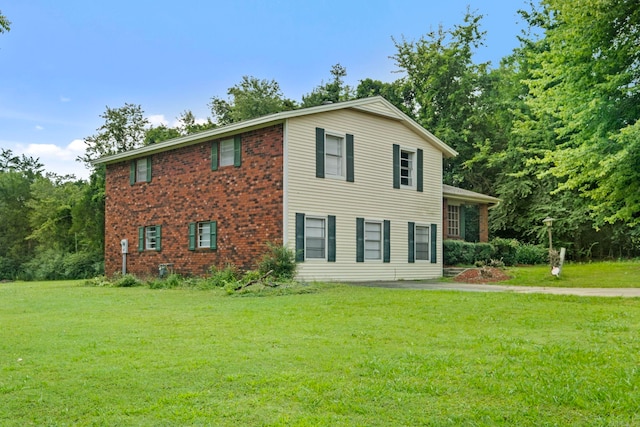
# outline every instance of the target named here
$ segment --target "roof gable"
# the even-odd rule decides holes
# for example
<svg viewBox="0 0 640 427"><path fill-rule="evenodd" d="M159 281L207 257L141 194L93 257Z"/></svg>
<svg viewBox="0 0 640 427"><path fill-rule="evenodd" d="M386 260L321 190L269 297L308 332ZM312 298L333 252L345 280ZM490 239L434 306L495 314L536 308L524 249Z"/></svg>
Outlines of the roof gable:
<svg viewBox="0 0 640 427"><path fill-rule="evenodd" d="M224 126L142 147L132 150L103 157L92 162L94 165L112 163L174 149L194 144L272 125L285 122L287 119L345 109L352 109L398 121L412 130L440 151L448 158L456 156L457 152L417 123L381 96L360 99L277 113Z"/></svg>

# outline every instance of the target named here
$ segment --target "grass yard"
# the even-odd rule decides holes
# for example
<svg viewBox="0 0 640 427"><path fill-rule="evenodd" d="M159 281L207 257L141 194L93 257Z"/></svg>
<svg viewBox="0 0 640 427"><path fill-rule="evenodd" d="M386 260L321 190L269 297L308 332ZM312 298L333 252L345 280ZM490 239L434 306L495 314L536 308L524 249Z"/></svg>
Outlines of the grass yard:
<svg viewBox="0 0 640 427"><path fill-rule="evenodd" d="M329 426L504 425L640 425L640 299L594 298L526 294L445 292L320 285L316 293L265 297L226 295L221 291L153 290L146 288L99 288L82 286L82 282L0 283L0 425L101 425Z"/></svg>
<svg viewBox="0 0 640 427"><path fill-rule="evenodd" d="M618 287L623 288L640 287L640 261L621 261L617 262L575 263L568 263L563 266L562 272L559 279L551 275L549 266L516 267L510 268L505 272L514 278L500 283L503 284L529 286L565 287L604 288L613 288Z"/></svg>

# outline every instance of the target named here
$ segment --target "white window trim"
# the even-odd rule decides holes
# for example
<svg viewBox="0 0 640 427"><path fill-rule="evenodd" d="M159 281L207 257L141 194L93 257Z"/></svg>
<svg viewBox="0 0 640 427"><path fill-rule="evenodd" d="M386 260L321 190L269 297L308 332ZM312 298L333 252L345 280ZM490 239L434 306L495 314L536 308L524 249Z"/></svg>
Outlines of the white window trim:
<svg viewBox="0 0 640 427"><path fill-rule="evenodd" d="M429 263L431 262L431 224L415 223L414 226L414 262ZM427 232L427 255L426 259L419 259L417 256L418 251L417 250L417 227L422 227L426 228Z"/></svg>
<svg viewBox="0 0 640 427"><path fill-rule="evenodd" d="M416 189L416 178L417 173L416 169L417 155L417 149L413 148L404 147L400 146L400 171L399 169L400 176L400 187L408 189ZM406 152L411 154L411 173L410 177L411 183L410 185L402 184L402 152Z"/></svg>
<svg viewBox="0 0 640 427"><path fill-rule="evenodd" d="M220 141L218 145L219 147L219 167L233 166L235 159L235 143L234 138L228 138ZM224 163L223 152L223 145L230 144L232 148L230 161L229 163L227 158L227 163Z"/></svg>
<svg viewBox="0 0 640 427"><path fill-rule="evenodd" d="M346 158L346 134L338 132L334 132L329 130L325 130L324 143L324 151L325 177L328 178L343 180L346 180L346 169L347 165ZM327 147L327 137L329 136L341 139L341 168L342 174L338 175L329 173L327 170L327 158L328 154Z"/></svg>
<svg viewBox="0 0 640 427"><path fill-rule="evenodd" d="M366 219L365 217L364 222L363 238L364 242L364 262L378 263L382 263L384 258L384 220ZM367 235L366 231L368 222L370 224L378 224L380 227L380 241L379 239L380 247L380 257L375 259L367 258Z"/></svg>
<svg viewBox="0 0 640 427"><path fill-rule="evenodd" d="M144 246L145 250L154 251L158 250L157 249L157 226L145 226L144 229ZM149 234L151 228L155 229L154 230L154 238L155 244L152 248L151 244L151 240L149 237L148 232Z"/></svg>
<svg viewBox="0 0 640 427"><path fill-rule="evenodd" d="M447 209L447 235L453 237L460 237L460 213L461 205L455 204L448 204ZM455 212L456 217L455 219L455 228L458 232L452 233L451 232L452 227L450 225L452 221L450 215L452 211L449 209L452 207L456 207L458 212Z"/></svg>
<svg viewBox="0 0 640 427"><path fill-rule="evenodd" d="M209 249L211 245L210 239L211 234L211 221L204 221L200 222L196 222L196 248L199 249ZM207 234L207 239L209 239L209 240L208 244L203 246L201 237L202 235L201 230L201 226L205 225L206 224L209 228Z"/></svg>
<svg viewBox="0 0 640 427"><path fill-rule="evenodd" d="M135 182L137 183L142 182L146 182L147 181L147 177L149 172L147 166L147 158L145 157L146 158L137 159L135 162ZM140 170L140 165L144 165L144 178L141 177Z"/></svg>
<svg viewBox="0 0 640 427"><path fill-rule="evenodd" d="M326 262L328 258L328 217L321 215L305 215L304 232L304 245L305 243L304 249L305 261L309 261L312 262L316 261L321 262ZM320 258L318 257L308 258L308 249L307 240L308 236L307 229L307 221L310 219L320 220L324 221L324 257Z"/></svg>

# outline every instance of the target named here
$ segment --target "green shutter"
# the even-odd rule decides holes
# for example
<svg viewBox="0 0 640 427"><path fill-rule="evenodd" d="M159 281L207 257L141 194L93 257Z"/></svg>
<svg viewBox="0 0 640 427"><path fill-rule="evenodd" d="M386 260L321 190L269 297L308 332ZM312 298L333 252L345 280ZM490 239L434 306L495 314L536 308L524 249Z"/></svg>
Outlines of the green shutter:
<svg viewBox="0 0 640 427"><path fill-rule="evenodd" d="M388 263L390 262L390 220L384 220L383 225L383 262Z"/></svg>
<svg viewBox="0 0 640 427"><path fill-rule="evenodd" d="M211 222L210 223L210 249L217 250L217 221L213 221Z"/></svg>
<svg viewBox="0 0 640 427"><path fill-rule="evenodd" d="M415 261L415 223L413 222L409 222L408 225L408 262L410 263L414 263Z"/></svg>
<svg viewBox="0 0 640 427"><path fill-rule="evenodd" d="M364 262L364 218L356 218L356 262Z"/></svg>
<svg viewBox="0 0 640 427"><path fill-rule="evenodd" d="M346 182L354 182L354 136L350 134L346 134L346 157L347 161L346 170Z"/></svg>
<svg viewBox="0 0 640 427"><path fill-rule="evenodd" d="M417 186L417 191L419 192L423 192L423 150L418 148L417 153L417 166L416 170L417 178L416 176Z"/></svg>
<svg viewBox="0 0 640 427"><path fill-rule="evenodd" d="M304 252L304 246L305 238L304 240L305 222L305 215L302 213L296 213L296 221L295 228L296 232L295 241L295 256L296 262L303 262L305 257Z"/></svg>
<svg viewBox="0 0 640 427"><path fill-rule="evenodd" d="M145 239L145 227L138 227L138 251L140 252L144 251L145 247L144 241Z"/></svg>
<svg viewBox="0 0 640 427"><path fill-rule="evenodd" d="M130 185L134 185L136 181L136 162L134 159L130 164Z"/></svg>
<svg viewBox="0 0 640 427"><path fill-rule="evenodd" d="M325 133L324 129L320 128L316 128L316 177L321 178L325 178Z"/></svg>
<svg viewBox="0 0 640 427"><path fill-rule="evenodd" d="M151 182L152 178L152 159L151 157L147 157L146 159L147 173L146 178L146 182Z"/></svg>
<svg viewBox="0 0 640 427"><path fill-rule="evenodd" d="M328 256L327 258L328 262L336 262L336 217L329 214L328 219Z"/></svg>
<svg viewBox="0 0 640 427"><path fill-rule="evenodd" d="M188 228L188 238L189 250L195 250L196 248L196 244L197 234L196 232L197 228L197 224L195 223L189 223Z"/></svg>
<svg viewBox="0 0 640 427"><path fill-rule="evenodd" d="M400 146L397 144L393 144L393 188L400 188Z"/></svg>
<svg viewBox="0 0 640 427"><path fill-rule="evenodd" d="M432 224L431 226L430 239L431 249L430 253L431 257L431 263L437 263L437 224Z"/></svg>
<svg viewBox="0 0 640 427"><path fill-rule="evenodd" d="M156 225L156 251L161 251L161 246L162 232L161 234L162 227L158 225L157 227Z"/></svg>
<svg viewBox="0 0 640 427"><path fill-rule="evenodd" d="M211 152L211 168L213 171L218 170L218 161L219 141L218 143L217 141L212 143Z"/></svg>
<svg viewBox="0 0 640 427"><path fill-rule="evenodd" d="M237 134L234 138L234 166L236 167L240 167L241 165L241 136Z"/></svg>

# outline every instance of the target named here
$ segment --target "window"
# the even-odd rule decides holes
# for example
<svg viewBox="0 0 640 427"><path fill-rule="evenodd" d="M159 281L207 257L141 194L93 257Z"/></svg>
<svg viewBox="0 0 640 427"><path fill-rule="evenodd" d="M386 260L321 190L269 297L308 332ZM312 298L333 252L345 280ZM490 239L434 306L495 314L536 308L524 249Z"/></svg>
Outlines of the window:
<svg viewBox="0 0 640 427"><path fill-rule="evenodd" d="M130 174L130 184L132 185L136 183L143 182L151 182L151 157L146 158L138 159L131 161Z"/></svg>
<svg viewBox="0 0 640 427"><path fill-rule="evenodd" d="M234 165L234 159L235 145L233 139L228 139L220 142L220 160L219 165L220 167Z"/></svg>
<svg viewBox="0 0 640 427"><path fill-rule="evenodd" d="M393 188L411 188L415 189L419 192L423 192L423 149L403 149L397 144L393 144Z"/></svg>
<svg viewBox="0 0 640 427"><path fill-rule="evenodd" d="M306 217L305 226L305 235L306 259L324 259L325 257L326 240L325 225L325 219L323 218Z"/></svg>
<svg viewBox="0 0 640 427"><path fill-rule="evenodd" d="M344 161L345 157L344 152L344 138L327 134L325 138L325 171L327 176L344 177Z"/></svg>
<svg viewBox="0 0 640 427"><path fill-rule="evenodd" d="M402 186L414 186L414 153L406 150L401 150L400 155L400 182Z"/></svg>
<svg viewBox="0 0 640 427"><path fill-rule="evenodd" d="M365 221L365 231L364 236L365 242L365 260L381 260L382 256L382 224L379 222L369 222Z"/></svg>
<svg viewBox="0 0 640 427"><path fill-rule="evenodd" d="M418 225L414 222L408 222L408 263L414 263L418 260L428 261L431 263L437 263L437 224L423 225Z"/></svg>
<svg viewBox="0 0 640 427"><path fill-rule="evenodd" d="M139 227L138 232L138 251L150 250L155 251L161 251L161 226L153 226Z"/></svg>
<svg viewBox="0 0 640 427"><path fill-rule="evenodd" d="M448 210L447 215L447 231L448 235L453 237L460 236L460 207L456 205L448 205L447 210Z"/></svg>
<svg viewBox="0 0 640 427"><path fill-rule="evenodd" d="M429 251L429 227L425 226L415 225L415 260L430 260Z"/></svg>
<svg viewBox="0 0 640 427"><path fill-rule="evenodd" d="M189 223L189 250L204 249L217 249L217 221L208 221L206 222Z"/></svg>
<svg viewBox="0 0 640 427"><path fill-rule="evenodd" d="M324 128L316 128L316 177L323 178L327 176L341 178L349 182L354 182L354 136L350 134L343 135L325 132Z"/></svg>
<svg viewBox="0 0 640 427"><path fill-rule="evenodd" d="M325 217L319 216L307 216L302 213L295 213L295 249L297 262L303 262L310 259L323 260L330 262L336 262L336 216L330 215Z"/></svg>
<svg viewBox="0 0 640 427"><path fill-rule="evenodd" d="M241 167L241 139L240 134L234 137L220 141L217 141L212 144L211 155L211 166L212 170L216 170L220 167L230 166Z"/></svg>

